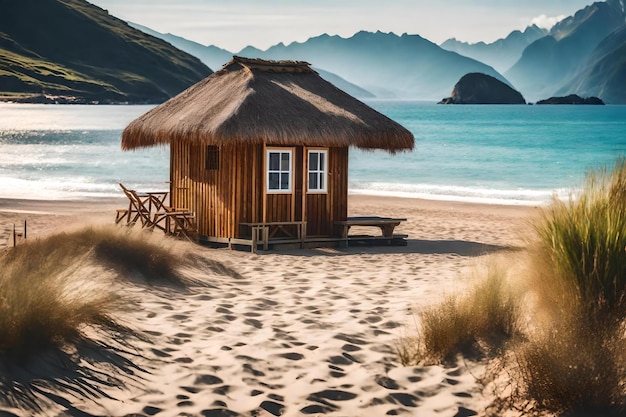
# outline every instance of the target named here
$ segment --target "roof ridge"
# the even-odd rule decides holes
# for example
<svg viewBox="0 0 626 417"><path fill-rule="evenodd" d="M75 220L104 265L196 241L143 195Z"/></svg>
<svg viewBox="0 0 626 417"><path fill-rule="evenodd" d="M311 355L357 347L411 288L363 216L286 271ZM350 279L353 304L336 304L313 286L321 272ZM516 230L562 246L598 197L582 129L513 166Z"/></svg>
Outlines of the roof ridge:
<svg viewBox="0 0 626 417"><path fill-rule="evenodd" d="M250 58L238 56L233 56L232 60L223 66L222 71L233 65L238 64L251 70L257 70L271 72L311 73L318 73L311 68L311 64L305 61L287 60L269 60L258 58Z"/></svg>

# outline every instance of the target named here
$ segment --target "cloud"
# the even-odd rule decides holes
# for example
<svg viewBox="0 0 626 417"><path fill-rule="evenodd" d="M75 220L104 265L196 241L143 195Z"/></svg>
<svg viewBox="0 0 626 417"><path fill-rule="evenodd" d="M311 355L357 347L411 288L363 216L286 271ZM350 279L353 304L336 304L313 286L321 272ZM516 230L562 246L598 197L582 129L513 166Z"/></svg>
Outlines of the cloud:
<svg viewBox="0 0 626 417"><path fill-rule="evenodd" d="M541 28L550 29L557 23L568 16L563 15L553 16L548 16L544 14L535 17L531 19L530 25L536 25Z"/></svg>

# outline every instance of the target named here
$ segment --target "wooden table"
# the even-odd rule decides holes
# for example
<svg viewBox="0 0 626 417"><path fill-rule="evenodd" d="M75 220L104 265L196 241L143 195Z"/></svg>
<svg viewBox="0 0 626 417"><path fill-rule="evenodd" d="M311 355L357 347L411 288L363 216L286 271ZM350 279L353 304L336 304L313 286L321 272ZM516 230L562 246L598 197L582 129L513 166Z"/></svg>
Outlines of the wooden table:
<svg viewBox="0 0 626 417"><path fill-rule="evenodd" d="M263 244L263 250L268 250L269 246L269 240L280 230L291 236L298 242L303 243L306 235L306 221L287 221L285 222L255 222L251 223L245 222L240 223L241 225L250 227L252 231L252 252L256 254L258 242ZM296 236L293 236L284 228L288 226L296 226Z"/></svg>

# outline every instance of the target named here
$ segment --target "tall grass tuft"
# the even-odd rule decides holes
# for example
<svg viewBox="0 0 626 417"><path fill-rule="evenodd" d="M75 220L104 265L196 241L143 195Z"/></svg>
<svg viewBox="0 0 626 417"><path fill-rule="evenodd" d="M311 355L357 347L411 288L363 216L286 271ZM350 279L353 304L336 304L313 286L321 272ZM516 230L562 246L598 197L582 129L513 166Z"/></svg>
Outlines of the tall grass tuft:
<svg viewBox="0 0 626 417"><path fill-rule="evenodd" d="M423 358L435 361L452 359L459 353L476 356L491 355L498 351L510 340L519 334L519 304L507 282L506 274L495 265L490 265L488 275L464 296L448 296L441 304L425 309L421 315L421 327L418 339L408 338L397 347L398 352L409 352L418 349L422 350L421 355L413 354L414 358ZM404 342L418 347L401 346Z"/></svg>
<svg viewBox="0 0 626 417"><path fill-rule="evenodd" d="M517 361L517 378L520 383L520 399L534 401L538 409L553 412L587 411L609 415L622 415L626 410L626 377L623 321L626 317L626 160L619 159L612 171L604 170L589 174L586 184L578 196L566 202L554 200L533 226L538 237L529 247L529 286L538 301L538 310L545 312L547 317L530 337L515 353Z"/></svg>
<svg viewBox="0 0 626 417"><path fill-rule="evenodd" d="M535 225L538 240L532 248L535 266L540 266L548 289L547 295L554 296L551 301L573 313L580 314L582 319L600 324L606 323L619 324L626 316L626 161L620 158L612 172L602 171L590 174L586 186L577 198L564 202L555 200Z"/></svg>
<svg viewBox="0 0 626 417"><path fill-rule="evenodd" d="M513 404L541 415L546 412L559 414L584 412L590 415L626 415L626 237L626 159L619 159L613 169L589 174L585 186L578 195L565 202L555 199L532 224L536 237L528 246L523 269L508 271L523 278L528 292L515 294L503 286L505 274L490 272L485 282L464 297L448 297L440 305L423 312L421 341L425 353L435 358L447 358L471 347L484 345L507 348L499 358L503 364L510 364L509 358L514 358L513 367L505 369L511 384L507 395ZM524 311L518 310L524 300Z"/></svg>
<svg viewBox="0 0 626 417"><path fill-rule="evenodd" d="M82 258L64 256L52 246L42 241L31 241L22 245L14 252L0 260L0 350L20 357L24 357L35 351L53 344L73 341L79 338L81 327L86 324L93 324L108 327L116 327L111 314L120 306L121 298L101 282L88 282L77 270Z"/></svg>
<svg viewBox="0 0 626 417"><path fill-rule="evenodd" d="M120 274L139 273L148 281L164 280L168 283L178 284L182 282L175 269L181 260L168 249L150 242L144 235L108 228L88 228L71 233L61 233L43 238L31 239L5 253L0 259L0 351L23 356L33 351L53 344L70 342L80 337L83 325L94 325L119 329L113 317L126 303L115 289L110 279L93 274L106 275L101 265Z"/></svg>
<svg viewBox="0 0 626 417"><path fill-rule="evenodd" d="M554 413L577 412L585 412L591 415L623 415L626 410L626 400L623 387L624 375L624 354L623 337L605 329L590 328L583 325L574 325L570 323L556 323L517 348L514 355L516 365L515 374L518 400L532 401L534 410Z"/></svg>

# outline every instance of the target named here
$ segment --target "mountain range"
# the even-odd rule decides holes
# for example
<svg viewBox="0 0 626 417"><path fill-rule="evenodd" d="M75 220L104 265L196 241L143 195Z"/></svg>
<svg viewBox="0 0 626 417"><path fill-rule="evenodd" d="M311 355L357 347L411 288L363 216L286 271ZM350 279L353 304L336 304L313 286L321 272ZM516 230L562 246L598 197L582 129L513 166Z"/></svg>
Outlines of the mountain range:
<svg viewBox="0 0 626 417"><path fill-rule="evenodd" d="M234 53L212 46L204 46L170 34L165 35L149 32L198 57L213 68L217 68L229 60L232 55L273 59L296 59L309 61L321 72L329 71L340 79L329 80L357 97L362 97L356 89L361 87L381 98L391 97L432 100L447 96L457 81L466 73L477 72L488 74L514 87L531 101L556 95L577 94L583 96L597 96L612 104L626 103L626 55L623 29L626 25L625 0L609 0L594 3L558 23L549 31L533 25L522 31L514 31L504 38L488 44L482 42L470 44L450 39L438 46L418 35L360 32L347 39L324 34L301 43L277 44L264 51L250 46Z"/></svg>
<svg viewBox="0 0 626 417"><path fill-rule="evenodd" d="M504 77L491 67L478 61L444 49L417 35L385 33L359 32L349 38L344 38L325 34L311 38L302 43L295 42L288 45L281 43L271 47L265 51L249 46L236 53L232 53L213 46L204 46L171 34L162 34L137 24L130 23L135 27L161 38L194 55L213 68L218 68L235 55L254 58L303 60L311 63L320 74L349 93L358 97L372 96L369 92L380 98L415 98L435 100L449 94L451 89L460 77L469 72L481 72L508 83ZM354 91L359 87L366 92Z"/></svg>
<svg viewBox="0 0 626 417"><path fill-rule="evenodd" d="M622 26L601 41L584 63L580 71L557 91L557 95L563 95L572 91L586 97L591 96L602 97L605 102L626 104L626 26Z"/></svg>
<svg viewBox="0 0 626 417"><path fill-rule="evenodd" d="M500 72L504 73L519 60L525 48L533 42L547 35L549 31L532 24L523 31L516 30L510 33L506 38L502 38L490 43L480 42L471 44L459 41L454 38L449 39L439 45L444 49L459 53L490 65Z"/></svg>
<svg viewBox="0 0 626 417"><path fill-rule="evenodd" d="M211 68L218 69L235 55L258 58L302 60L310 62L320 75L356 97L368 97L437 100L448 95L459 79L467 73L487 74L515 88L530 101L556 95L598 96L608 103L626 103L626 0L609 0L594 3L560 22L548 31L532 26L491 43L469 44L450 39L439 46L417 35L362 31L348 38L325 34L288 45L280 43L264 51L250 46L234 53L211 45L205 46L172 34L163 34L133 23L128 24L83 0L0 0L0 99L17 95L74 97L79 101L130 102L158 102L166 99L211 73Z"/></svg>
<svg viewBox="0 0 626 417"><path fill-rule="evenodd" d="M212 73L210 69L193 56L173 47L168 43L130 27L127 23L110 15L106 11L83 0L0 0L0 97L17 101L70 102L75 103L110 102L153 103L161 102Z"/></svg>
<svg viewBox="0 0 626 417"><path fill-rule="evenodd" d="M128 22L130 26L167 42L179 49L197 57L205 64L210 67L217 70L232 59L237 54L212 45L206 46L201 44L170 33L161 33L150 28L133 22ZM337 75L319 68L315 68L320 76L351 95L358 98L373 98L374 94L354 84L349 82Z"/></svg>
<svg viewBox="0 0 626 417"><path fill-rule="evenodd" d="M626 103L626 53L626 45L623 34L626 23L626 13L625 0L608 0L604 2L596 2L556 24L550 31L548 35L533 42L524 50L522 56L512 68L505 72L505 76L530 100L534 100L556 94L561 95L571 94L599 96L608 103Z"/></svg>

